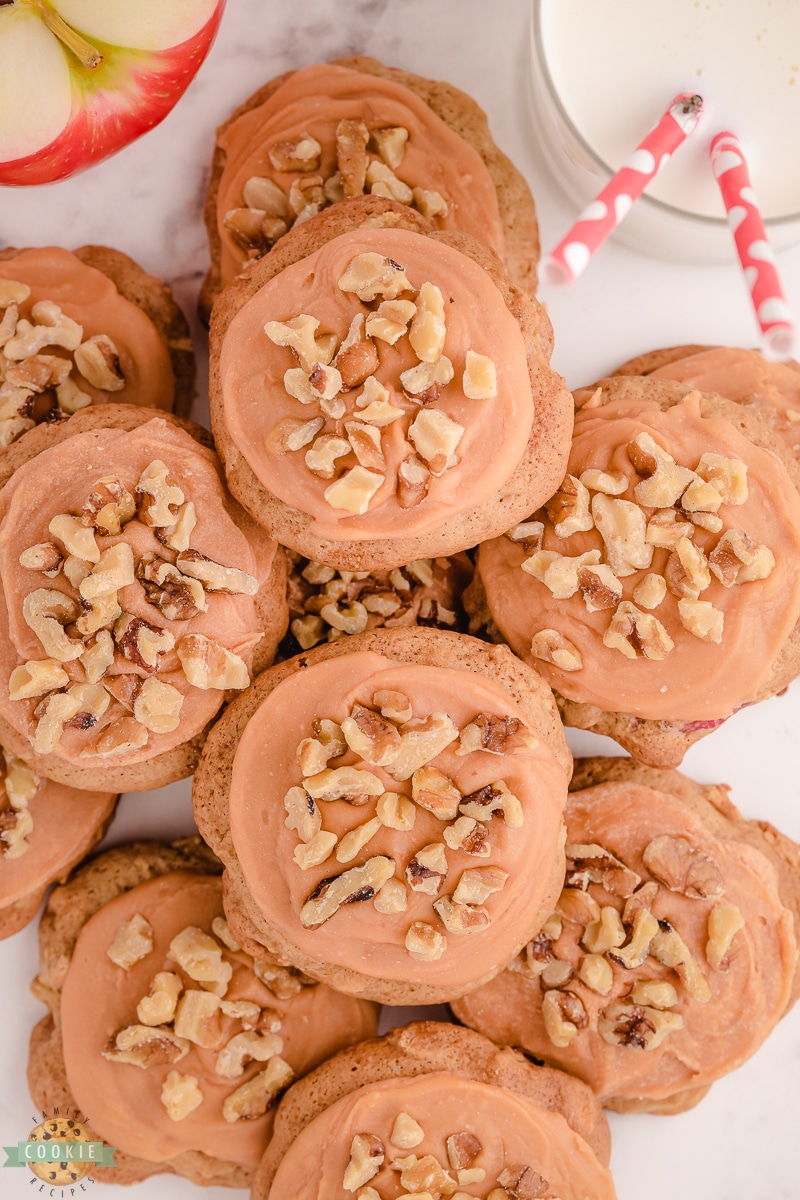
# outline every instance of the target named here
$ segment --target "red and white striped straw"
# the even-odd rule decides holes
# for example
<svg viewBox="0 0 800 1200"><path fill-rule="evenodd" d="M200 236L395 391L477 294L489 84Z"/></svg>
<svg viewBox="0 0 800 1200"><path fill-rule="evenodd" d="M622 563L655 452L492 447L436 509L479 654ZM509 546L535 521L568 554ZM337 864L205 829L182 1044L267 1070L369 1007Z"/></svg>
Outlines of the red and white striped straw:
<svg viewBox="0 0 800 1200"><path fill-rule="evenodd" d="M720 189L737 250L767 353L778 358L786 358L791 354L794 342L794 329L791 311L786 301L764 224L751 183L746 159L740 143L733 133L723 132L716 135L710 145L711 165Z"/></svg>
<svg viewBox="0 0 800 1200"><path fill-rule="evenodd" d="M567 284L578 278L594 254L620 224L636 200L674 152L697 126L703 104L702 98L697 95L681 94L674 99L656 126L645 138L597 197L586 207L571 230L541 264L542 281L554 284Z"/></svg>

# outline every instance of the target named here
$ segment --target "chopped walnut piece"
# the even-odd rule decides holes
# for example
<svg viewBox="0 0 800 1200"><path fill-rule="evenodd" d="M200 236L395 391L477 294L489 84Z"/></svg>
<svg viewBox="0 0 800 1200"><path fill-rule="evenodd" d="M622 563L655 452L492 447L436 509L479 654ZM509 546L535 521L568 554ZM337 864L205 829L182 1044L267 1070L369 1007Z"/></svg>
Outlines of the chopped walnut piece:
<svg viewBox="0 0 800 1200"><path fill-rule="evenodd" d="M190 1075L183 1075L176 1071L170 1071L164 1081L161 1091L161 1100L170 1119L174 1121L181 1121L202 1104L203 1096L197 1077Z"/></svg>
<svg viewBox="0 0 800 1200"><path fill-rule="evenodd" d="M609 993L613 984L613 970L608 960L600 954L585 954L582 959L577 972L578 977L591 991L604 996Z"/></svg>
<svg viewBox="0 0 800 1200"><path fill-rule="evenodd" d="M283 1039L275 1033L264 1033L253 1031L246 1031L234 1035L220 1051L217 1056L214 1069L216 1074L229 1078L236 1078L242 1075L246 1064L252 1061L266 1062L283 1051ZM197 993L204 996L209 993Z"/></svg>
<svg viewBox="0 0 800 1200"><path fill-rule="evenodd" d="M177 1002L183 987L180 977L174 973L161 971L154 976L148 995L142 998L137 1007L137 1016L140 1023L149 1026L168 1024L174 1019Z"/></svg>
<svg viewBox="0 0 800 1200"><path fill-rule="evenodd" d="M360 805L366 802L366 798L381 795L384 790L382 782L374 773L352 767L341 767L337 768L326 768L314 775L305 778L303 785L305 790L313 799L327 801L345 800L352 804Z"/></svg>
<svg viewBox="0 0 800 1200"><path fill-rule="evenodd" d="M189 549L178 554L176 562L177 566L183 574L200 581L206 591L237 595L255 595L259 589L259 581L254 577L236 568L222 565L195 550Z"/></svg>
<svg viewBox="0 0 800 1200"><path fill-rule="evenodd" d="M366 469L360 465L351 469L324 490L324 498L332 508L346 511L356 515L362 515L367 512L370 501L384 482L384 475Z"/></svg>
<svg viewBox="0 0 800 1200"><path fill-rule="evenodd" d="M294 1070L280 1057L276 1055L269 1059L266 1069L243 1084L227 1097L223 1103L223 1116L225 1120L232 1123L238 1120L253 1120L263 1115L276 1100L278 1096L295 1078Z"/></svg>
<svg viewBox="0 0 800 1200"><path fill-rule="evenodd" d="M397 1116L393 1124L390 1139L392 1145L401 1149L412 1149L424 1139L424 1131L417 1121L407 1113L401 1111Z"/></svg>
<svg viewBox="0 0 800 1200"><path fill-rule="evenodd" d="M722 529L723 523L721 519L716 514L705 512L694 511L689 514L692 524L711 532L718 532Z"/></svg>
<svg viewBox="0 0 800 1200"><path fill-rule="evenodd" d="M423 501L428 491L428 483L431 473L428 467L424 465L416 455L411 455L401 462L398 469L397 482L397 496L400 507L406 509L414 507Z"/></svg>
<svg viewBox="0 0 800 1200"><path fill-rule="evenodd" d="M285 794L284 805L287 813L285 824L288 829L296 831L301 841L305 843L311 842L315 835L319 833L322 827L322 817L315 802L302 787L293 787Z"/></svg>
<svg viewBox="0 0 800 1200"><path fill-rule="evenodd" d="M348 440L332 434L324 434L316 438L311 449L306 452L304 461L308 468L322 479L333 479L336 469L336 460L349 454L352 449Z"/></svg>
<svg viewBox="0 0 800 1200"><path fill-rule="evenodd" d="M412 718L412 709L411 704L407 696L401 692L387 689L377 691L373 694L372 703L380 711L382 716L401 725Z"/></svg>
<svg viewBox="0 0 800 1200"><path fill-rule="evenodd" d="M316 362L312 366L308 379L310 391L320 402L333 400L341 392L342 381L340 373L335 367ZM328 415L339 417L343 415L343 407L336 412L332 412ZM326 406L322 405L324 412Z"/></svg>
<svg viewBox="0 0 800 1200"><path fill-rule="evenodd" d="M631 992L631 999L635 1005L649 1006L661 1010L668 1009L675 1006L678 1001L678 996L674 987L668 981L640 980L634 982Z"/></svg>
<svg viewBox="0 0 800 1200"><path fill-rule="evenodd" d="M482 821L490 821L494 815L502 814L505 825L510 828L519 828L524 822L524 815L520 801L510 790L503 780L498 780L464 796L458 810L464 815Z"/></svg>
<svg viewBox="0 0 800 1200"><path fill-rule="evenodd" d="M688 947L669 921L659 921L660 929L653 939L650 949L651 955L665 966L675 969L691 997L699 1003L707 1003L711 996L711 990L705 977L700 970Z"/></svg>
<svg viewBox="0 0 800 1200"><path fill-rule="evenodd" d="M70 681L70 677L59 663L50 659L29 661L17 667L11 672L8 682L9 700L19 700L37 697L66 686Z"/></svg>
<svg viewBox="0 0 800 1200"><path fill-rule="evenodd" d="M246 181L243 188L243 197L245 205L272 217L287 218L289 214L289 210L285 192L273 181L266 177L253 176Z"/></svg>
<svg viewBox="0 0 800 1200"><path fill-rule="evenodd" d="M420 921L415 921L410 925L405 938L405 945L410 957L417 961L438 961L443 955L447 947L447 937L438 931L431 925Z"/></svg>
<svg viewBox="0 0 800 1200"><path fill-rule="evenodd" d="M93 602L99 598L113 597L116 604L116 595L119 590L134 583L135 579L133 551L127 542L120 542L99 553L99 559L78 586L82 600Z"/></svg>
<svg viewBox="0 0 800 1200"><path fill-rule="evenodd" d="M640 506L629 501L609 497L602 493L594 493L591 504L591 511L595 524L604 542L608 564L618 577L623 578L651 565L654 548L645 540L646 527L645 516Z"/></svg>
<svg viewBox="0 0 800 1200"><path fill-rule="evenodd" d="M106 952L111 961L126 971L153 951L154 942L152 926L142 914L137 913L119 927L113 941Z"/></svg>
<svg viewBox="0 0 800 1200"><path fill-rule="evenodd" d="M542 1014L546 1032L552 1043L559 1048L565 1048L588 1024L588 1018L583 1003L577 995L571 992L552 989L545 992L542 999Z"/></svg>
<svg viewBox="0 0 800 1200"><path fill-rule="evenodd" d="M423 216L430 218L438 216L445 217L449 210L448 202L438 191L426 189L421 187L413 187L413 194L414 205Z"/></svg>
<svg viewBox="0 0 800 1200"><path fill-rule="evenodd" d="M715 514L721 505L722 498L719 492L709 483L696 477L686 489L680 500L681 509L691 516L696 513Z"/></svg>
<svg viewBox="0 0 800 1200"><path fill-rule="evenodd" d="M136 574L141 584L148 602L158 609L169 620L188 620L206 610L208 606L203 587L199 580L184 575L171 563L151 553L147 553L140 558L136 568Z"/></svg>
<svg viewBox="0 0 800 1200"><path fill-rule="evenodd" d="M701 640L716 643L721 643L724 626L724 613L716 608L709 602L687 598L678 600L679 617L684 628Z"/></svg>
<svg viewBox="0 0 800 1200"><path fill-rule="evenodd" d="M673 509L658 510L652 515L647 524L645 539L648 544L657 547L673 549L681 539L694 537L694 528L691 522Z"/></svg>
<svg viewBox="0 0 800 1200"><path fill-rule="evenodd" d="M157 528L174 525L179 507L184 504L185 497L181 487L168 483L169 469L163 461L156 459L142 472L135 489L140 520L149 526Z"/></svg>
<svg viewBox="0 0 800 1200"><path fill-rule="evenodd" d="M456 1172L470 1167L482 1150L482 1146L479 1140L471 1133L464 1131L449 1136L446 1140L446 1146L449 1166Z"/></svg>
<svg viewBox="0 0 800 1200"><path fill-rule="evenodd" d="M496 866L468 868L461 875L453 895L453 900L460 904L482 904L490 895L503 889L508 878L508 873Z"/></svg>
<svg viewBox="0 0 800 1200"><path fill-rule="evenodd" d="M626 935L617 909L611 906L603 906L600 910L599 919L587 926L580 942L591 954L604 954L611 949L622 946L625 941Z"/></svg>
<svg viewBox="0 0 800 1200"><path fill-rule="evenodd" d="M340 373L342 390L351 390L365 383L379 366L379 357L375 344L365 335L365 317L363 313L357 313L352 320L346 337L342 343L333 361L333 365Z"/></svg>
<svg viewBox="0 0 800 1200"><path fill-rule="evenodd" d="M465 366L462 381L462 389L467 399L489 399L497 396L497 370L494 361L487 356L476 353L468 349L466 353Z"/></svg>
<svg viewBox="0 0 800 1200"><path fill-rule="evenodd" d="M629 483L628 477L623 472L609 472L596 469L587 469L580 474L579 480L585 487L591 490L613 496L620 496L627 490Z"/></svg>
<svg viewBox="0 0 800 1200"><path fill-rule="evenodd" d="M714 905L708 916L708 939L706 945L706 957L709 964L714 970L727 969L727 957L734 938L739 931L745 927L744 917L738 907L727 901L721 901Z"/></svg>
<svg viewBox="0 0 800 1200"><path fill-rule="evenodd" d="M697 600L702 592L710 585L711 577L707 560L703 551L686 537L677 542L667 561L664 573L666 584L673 595Z"/></svg>
<svg viewBox="0 0 800 1200"><path fill-rule="evenodd" d="M514 1200L537 1200L548 1192L550 1186L548 1181L530 1166L522 1164L513 1164L502 1171L497 1178L499 1183Z"/></svg>
<svg viewBox="0 0 800 1200"><path fill-rule="evenodd" d="M268 149L268 156L274 169L281 172L310 172L318 169L321 152L321 147L318 141L305 131L295 140L286 140L275 143Z"/></svg>
<svg viewBox="0 0 800 1200"><path fill-rule="evenodd" d="M635 969L641 966L646 960L652 940L659 930L659 925L657 920L647 908L641 907L635 913L633 917L631 937L627 944L615 949L609 949L608 958L628 969Z"/></svg>
<svg viewBox="0 0 800 1200"><path fill-rule="evenodd" d="M318 417L305 421L296 418L288 417L278 422L273 428L265 440L265 447L268 453L279 455L301 449L315 439L325 425L324 417Z"/></svg>
<svg viewBox="0 0 800 1200"><path fill-rule="evenodd" d="M404 1158L398 1158L391 1164L393 1169L400 1171L400 1182L407 1195L419 1196L421 1200L426 1195L430 1196L449 1197L456 1191L456 1182L443 1167L435 1156L429 1155L419 1158L414 1155L409 1155Z"/></svg>
<svg viewBox="0 0 800 1200"><path fill-rule="evenodd" d="M459 747L456 751L456 756L462 756L475 751L483 751L498 755L523 753L534 749L539 745L538 740L530 731L524 723L517 718L486 713L480 713L460 732Z"/></svg>
<svg viewBox="0 0 800 1200"><path fill-rule="evenodd" d="M79 518L66 514L55 516L49 523L48 530L53 536L62 542L68 553L94 564L98 563L102 554L96 542L94 530L86 527Z"/></svg>
<svg viewBox="0 0 800 1200"><path fill-rule="evenodd" d="M447 846L454 850L460 850L477 857L489 857L491 852L488 837L488 831L485 825L471 817L461 816L443 831L443 838Z"/></svg>
<svg viewBox="0 0 800 1200"><path fill-rule="evenodd" d="M394 873L395 861L387 856L374 856L361 866L354 867L337 876L331 876L320 881L311 893L300 911L300 920L304 927L311 928L318 926L334 915L342 905L372 899Z"/></svg>
<svg viewBox="0 0 800 1200"><path fill-rule="evenodd" d="M345 421L345 430L353 452L361 466L381 472L386 472L386 462L381 446L381 437L379 428L364 422L354 421Z"/></svg>
<svg viewBox="0 0 800 1200"><path fill-rule="evenodd" d="M305 617L292 620L290 624L291 632L302 650L308 650L323 640L326 630L325 624L319 616L309 614Z"/></svg>
<svg viewBox="0 0 800 1200"><path fill-rule="evenodd" d="M415 803L442 821L450 821L457 816L458 808L462 795L451 779L437 768L427 765L416 770L412 777L412 797Z"/></svg>
<svg viewBox="0 0 800 1200"><path fill-rule="evenodd" d="M416 852L406 867L406 877L412 890L435 896L439 893L447 877L448 866L444 844L438 842L426 845Z"/></svg>
<svg viewBox="0 0 800 1200"><path fill-rule="evenodd" d="M269 249L269 243L288 231L288 224L284 219L270 217L259 209L238 207L226 211L222 224L240 248L244 250L250 259L259 257Z"/></svg>
<svg viewBox="0 0 800 1200"><path fill-rule="evenodd" d="M6 308L13 304L17 305L22 303L29 298L32 289L26 284L12 279L4 278L0 278L0 308Z"/></svg>
<svg viewBox="0 0 800 1200"><path fill-rule="evenodd" d="M432 906L448 933L460 936L480 931L488 927L490 923L490 915L484 906L458 903L450 896L443 896L433 902Z"/></svg>
<svg viewBox="0 0 800 1200"><path fill-rule="evenodd" d="M408 324L415 315L417 307L413 301L399 299L382 301L377 310L368 314L366 318L366 333L368 337L376 338L394 346L400 338L406 334Z"/></svg>
<svg viewBox="0 0 800 1200"><path fill-rule="evenodd" d="M556 911L567 921L576 922L585 926L600 920L600 908L597 902L591 894L580 887L564 887L560 895ZM587 877L578 881L585 882L587 886L589 881ZM574 871L569 871L570 877L574 875Z"/></svg>
<svg viewBox="0 0 800 1200"><path fill-rule="evenodd" d="M423 409L417 416L409 428L408 435L415 447L420 458L424 459L433 475L441 475L451 464L452 456L464 433L464 427L437 410L433 409Z"/></svg>
<svg viewBox="0 0 800 1200"><path fill-rule="evenodd" d="M148 731L138 722L134 718L124 717L107 726L98 740L93 746L85 748L81 753L81 757L103 757L125 753L142 747L148 743Z"/></svg>
<svg viewBox="0 0 800 1200"><path fill-rule="evenodd" d="M577 647L557 630L548 628L539 631L533 636L531 644L531 654L542 661L551 663L563 670L569 672L581 670L583 666L583 658Z"/></svg>
<svg viewBox="0 0 800 1200"><path fill-rule="evenodd" d="M587 888L590 882L601 884L605 890L616 896L627 897L631 895L641 881L640 876L603 847L595 843L581 844L567 844L565 851L567 859L566 887L580 887Z"/></svg>
<svg viewBox="0 0 800 1200"><path fill-rule="evenodd" d="M688 486L695 478L694 472L677 464L672 456L659 445L648 432L641 432L627 447L628 457L639 474L646 478L634 487L634 497L640 505L656 508L665 508L675 504Z"/></svg>
<svg viewBox="0 0 800 1200"><path fill-rule="evenodd" d="M188 989L177 1005L174 1027L176 1035L207 1049L217 1048L222 1036L221 1016L218 996L209 990Z"/></svg>
<svg viewBox="0 0 800 1200"><path fill-rule="evenodd" d="M290 348L294 353L302 369L306 374L310 373L316 363L327 365L333 356L334 346L329 344L324 338L317 338L316 334L320 324L319 320L307 314L301 314L285 322L269 321L264 327L264 331L272 342L276 345Z"/></svg>
<svg viewBox="0 0 800 1200"><path fill-rule="evenodd" d="M164 1026L151 1027L137 1023L120 1031L110 1041L107 1047L102 1053L102 1057L114 1061L138 1066L143 1069L154 1066L178 1062L189 1052L190 1044L187 1040L176 1037L172 1030Z"/></svg>
<svg viewBox="0 0 800 1200"><path fill-rule="evenodd" d="M544 532L544 523L539 521L525 521L507 530L504 536L513 542L522 544L523 549L528 553L541 550Z"/></svg>
<svg viewBox="0 0 800 1200"><path fill-rule="evenodd" d="M159 656L175 647L175 639L168 630L160 629L139 618L123 612L114 627L114 638L124 658L147 671L156 671L159 666ZM197 635L190 635L182 640L184 643Z"/></svg>
<svg viewBox="0 0 800 1200"><path fill-rule="evenodd" d="M136 515L136 504L134 498L117 476L104 476L97 480L82 507L81 521L86 526L94 527L100 534L112 536L119 534L123 527Z"/></svg>
<svg viewBox="0 0 800 1200"><path fill-rule="evenodd" d="M41 301L33 305L31 312L35 324L23 318L17 321L14 336L7 340L3 349L4 358L20 362L40 353L47 346L58 346L74 352L80 344L83 334L82 326L64 314L58 305L50 301Z"/></svg>
<svg viewBox="0 0 800 1200"><path fill-rule="evenodd" d="M53 693L47 697L35 711L39 718L31 743L36 754L50 754L58 744L68 722L80 712L81 704L79 698L68 693Z"/></svg>
<svg viewBox="0 0 800 1200"><path fill-rule="evenodd" d="M336 851L336 858L338 862L346 863L352 861L383 826L380 818L376 816L364 823L350 830L342 836Z"/></svg>
<svg viewBox="0 0 800 1200"><path fill-rule="evenodd" d="M616 610L603 637L603 645L619 651L628 658L645 657L652 660L662 661L674 647L674 643L663 624L650 614L642 612L633 604L628 601L623 601ZM679 600L679 604L688 602Z"/></svg>
<svg viewBox="0 0 800 1200"><path fill-rule="evenodd" d="M670 890L694 898L720 897L724 890L722 875L711 857L692 845L685 837L664 835L650 841L643 853L643 862L652 875Z"/></svg>
<svg viewBox="0 0 800 1200"><path fill-rule="evenodd" d="M599 565L601 552L595 549L576 556L566 556L554 551L544 550L537 551L520 564L521 569L544 584L556 599L568 599L579 590L579 574L582 569Z"/></svg>
<svg viewBox="0 0 800 1200"><path fill-rule="evenodd" d="M648 573L637 585L633 592L633 599L639 607L649 610L656 608L665 598L667 587L664 577L656 573Z"/></svg>
<svg viewBox="0 0 800 1200"><path fill-rule="evenodd" d="M372 194L381 196L395 201L402 204L411 204L413 199L413 191L409 186L397 177L388 165L374 159L369 162L366 172L366 181Z"/></svg>
<svg viewBox="0 0 800 1200"><path fill-rule="evenodd" d="M370 129L370 138L382 160L394 171L400 164L404 154L409 135L408 130L398 125Z"/></svg>
<svg viewBox="0 0 800 1200"><path fill-rule="evenodd" d="M556 534L562 538L568 537L574 533L591 530L595 525L589 509L590 498L588 490L575 476L567 475L556 493L547 503L545 507Z"/></svg>
<svg viewBox="0 0 800 1200"><path fill-rule="evenodd" d="M747 464L739 458L723 456L712 452L705 452L696 466L696 474L712 485L721 497L722 503L729 505L741 505L748 500Z"/></svg>
<svg viewBox="0 0 800 1200"><path fill-rule="evenodd" d="M405 912L407 908L407 893L405 885L398 879L391 877L381 888L374 899L374 906L379 913L391 915L401 912Z"/></svg>
<svg viewBox="0 0 800 1200"><path fill-rule="evenodd" d="M614 1001L599 1013L597 1027L600 1035L609 1045L636 1048L651 1051L658 1047L670 1033L683 1028L683 1020L680 1014L662 1011L652 1007L631 1003L622 999Z"/></svg>
<svg viewBox="0 0 800 1200"><path fill-rule="evenodd" d="M406 293L414 290L407 277L404 268L393 260L375 252L368 252L355 257L338 281L339 289L347 293L355 293L363 302L372 302L380 295L383 299L395 299Z"/></svg>
<svg viewBox="0 0 800 1200"><path fill-rule="evenodd" d="M406 721L401 728L401 746L399 756L386 768L388 774L397 781L404 781L410 778L416 770L431 761L459 736L459 731L447 713L436 712L423 719L413 718Z"/></svg>
<svg viewBox="0 0 800 1200"><path fill-rule="evenodd" d="M200 634L189 634L179 639L175 648L185 675L190 684L200 689L241 690L250 684L249 670L244 660L238 655L217 644Z"/></svg>
<svg viewBox="0 0 800 1200"><path fill-rule="evenodd" d="M350 197L362 194L365 186L367 162L366 148L370 137L370 133L363 121L344 119L338 123L336 130L336 159L345 196Z"/></svg>
<svg viewBox="0 0 800 1200"><path fill-rule="evenodd" d="M149 678L143 681L140 691L134 701L133 712L135 719L149 731L155 733L166 733L178 728L184 698L181 692L171 685L154 678Z"/></svg>
<svg viewBox="0 0 800 1200"><path fill-rule="evenodd" d="M89 338L74 350L75 367L91 386L103 391L114 392L122 390L125 386L125 379L120 366L119 352L111 338L103 333Z"/></svg>
<svg viewBox="0 0 800 1200"><path fill-rule="evenodd" d="M18 363L11 364L5 367L5 386L15 388L27 393L40 394L51 388L63 386L71 368L69 360L51 355L35 355ZM17 412L29 414L29 406L26 397L21 406L17 408Z"/></svg>
<svg viewBox="0 0 800 1200"><path fill-rule="evenodd" d="M420 404L428 403L436 400L440 397L442 388L451 382L454 376L454 372L451 360L447 356L443 355L434 362L422 362L400 374L400 382L406 394ZM438 416L445 417L442 412Z"/></svg>
<svg viewBox="0 0 800 1200"><path fill-rule="evenodd" d="M621 583L610 568L604 564L580 567L577 574L577 581L588 612L592 612L615 608L622 600L623 592Z"/></svg>
<svg viewBox="0 0 800 1200"><path fill-rule="evenodd" d="M435 364L440 360L444 349L446 333L444 301L440 288L426 280L421 286L417 295L416 310L409 331L409 341L419 360L424 363Z"/></svg>
<svg viewBox="0 0 800 1200"><path fill-rule="evenodd" d="M737 584L769 577L775 565L774 553L765 545L755 546L746 533L742 530L734 529L725 532L709 555L708 564L710 570L723 585L727 588Z"/></svg>
<svg viewBox="0 0 800 1200"><path fill-rule="evenodd" d="M385 1160L385 1152L384 1145L378 1137L370 1133L357 1133L352 1140L349 1159L344 1174L342 1185L345 1191L352 1193L378 1174Z"/></svg>
<svg viewBox="0 0 800 1200"><path fill-rule="evenodd" d="M170 956L191 979L204 985L208 991L212 991L218 996L224 996L233 972L231 964L224 961L220 947L212 937L196 926L188 926L172 939L169 949Z"/></svg>
<svg viewBox="0 0 800 1200"><path fill-rule="evenodd" d="M64 557L53 543L48 542L37 544L24 551L19 557L19 564L29 570L40 572L49 578L54 578L60 571L64 561Z"/></svg>
<svg viewBox="0 0 800 1200"><path fill-rule="evenodd" d="M188 549L190 539L197 522L195 505L191 502L186 502L179 507L177 518L173 524L155 530L155 536L163 544L177 551L183 551Z"/></svg>

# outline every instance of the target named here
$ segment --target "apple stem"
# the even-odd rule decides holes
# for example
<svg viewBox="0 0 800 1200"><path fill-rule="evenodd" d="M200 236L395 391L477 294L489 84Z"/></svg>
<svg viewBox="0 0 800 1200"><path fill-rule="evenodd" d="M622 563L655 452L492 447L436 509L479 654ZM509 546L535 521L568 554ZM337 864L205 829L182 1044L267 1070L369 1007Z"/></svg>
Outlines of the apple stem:
<svg viewBox="0 0 800 1200"><path fill-rule="evenodd" d="M103 63L103 57L98 50L64 20L57 11L51 8L47 0L34 0L34 5L46 25L71 52L75 54L84 67L91 69L95 69Z"/></svg>

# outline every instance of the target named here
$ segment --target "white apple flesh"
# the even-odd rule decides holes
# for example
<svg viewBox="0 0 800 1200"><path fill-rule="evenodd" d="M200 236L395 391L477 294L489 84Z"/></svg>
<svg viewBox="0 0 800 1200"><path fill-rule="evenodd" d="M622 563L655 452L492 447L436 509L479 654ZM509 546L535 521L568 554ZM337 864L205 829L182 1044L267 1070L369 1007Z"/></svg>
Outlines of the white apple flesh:
<svg viewBox="0 0 800 1200"><path fill-rule="evenodd" d="M51 182L85 168L115 152L160 122L181 97L211 47L226 0L79 0L0 0L0 184L18 185Z"/></svg>

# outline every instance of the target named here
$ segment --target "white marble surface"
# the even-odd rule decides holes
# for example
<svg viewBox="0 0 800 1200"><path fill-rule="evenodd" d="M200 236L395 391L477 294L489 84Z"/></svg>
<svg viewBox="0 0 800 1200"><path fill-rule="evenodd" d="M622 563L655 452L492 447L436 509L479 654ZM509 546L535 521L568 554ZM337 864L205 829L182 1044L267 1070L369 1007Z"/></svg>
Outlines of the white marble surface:
<svg viewBox="0 0 800 1200"><path fill-rule="evenodd" d="M528 102L528 0L306 0L301 4L230 0L220 35L207 63L181 103L160 128L89 173L51 187L27 190L0 189L0 242L13 245L106 243L124 249L150 270L167 278L190 316L207 260L201 213L215 124L265 80L284 70L346 53L365 52L425 75L445 78L472 93L488 112L495 138L526 175L537 199L545 249L555 243L575 217L550 180L536 148ZM720 1083L695 1111L673 1118L612 1115L613 1165L620 1200L776 1200L800 1197L796 1163L796 1115L800 1098L800 1013L788 1017L752 1061ZM620 360L655 346L694 341L753 344L755 328L737 265L699 268L647 259L610 243L571 290L545 296L556 331L555 363L573 387L598 377ZM767 818L800 840L800 774L797 770L800 688L796 683L786 696L742 713L689 752L684 769L697 780L730 782L735 800L747 815ZM24 1080L28 1029L43 1012L27 991L37 963L34 927L0 945L0 1145L26 1138L33 1113ZM108 839L111 844L139 835L175 836L192 829L188 782L154 793L125 796ZM150 1200L182 1200L198 1194L190 1183L163 1175L138 1186L137 1195ZM779 257L790 303L800 313L800 248ZM0 1196L22 1196L32 1177L19 1171L0 1174ZM613 744L587 735L569 736L575 750L616 752ZM205 355L202 332L195 321L196 347L202 365ZM202 396L196 411L200 420L208 409ZM207 1200L230 1193L213 1189ZM124 1193L102 1186L110 1198Z"/></svg>

